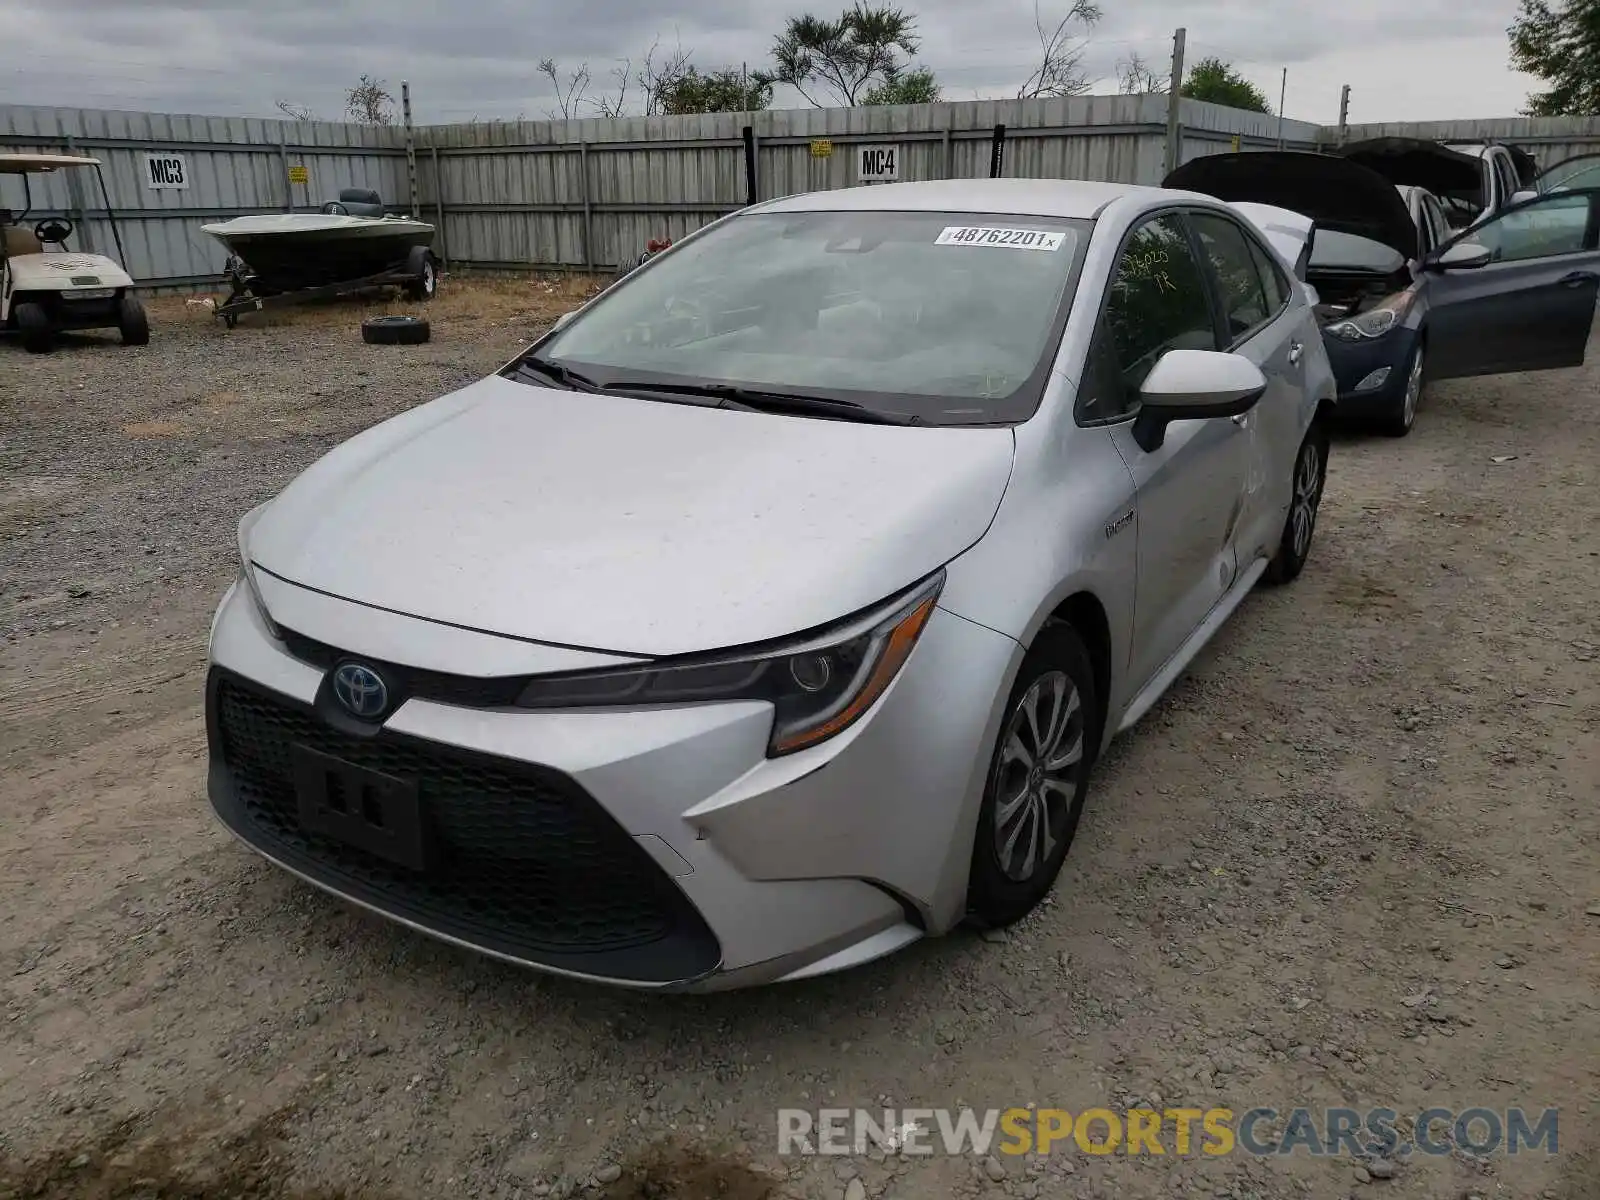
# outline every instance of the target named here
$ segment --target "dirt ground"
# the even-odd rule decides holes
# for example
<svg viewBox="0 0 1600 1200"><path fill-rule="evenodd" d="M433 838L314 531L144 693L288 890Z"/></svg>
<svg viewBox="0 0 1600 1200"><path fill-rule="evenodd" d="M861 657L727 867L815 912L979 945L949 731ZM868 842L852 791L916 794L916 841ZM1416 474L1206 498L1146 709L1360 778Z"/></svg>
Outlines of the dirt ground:
<svg viewBox="0 0 1600 1200"><path fill-rule="evenodd" d="M181 300L157 304L153 344L133 351L88 336L46 359L0 344L0 864L0 1196L187 1198L618 1197L1065 1197L1400 1198L1600 1197L1600 738L1600 415L1600 342L1586 370L1435 386L1410 439L1338 436L1314 558L1296 586L1252 597L1172 694L1102 764L1079 839L1049 906L1003 937L956 934L844 976L704 999L637 995L530 976L390 926L293 882L228 839L206 808L201 697L208 618L234 570L236 519L340 439L498 367L580 286L446 281L426 347L363 347L353 305L225 331ZM1349 1158L1050 1155L1047 1159L778 1158L776 1109L781 1106L1212 1107L1560 1108L1559 1153L1477 1159L1465 1153L1373 1171Z"/></svg>

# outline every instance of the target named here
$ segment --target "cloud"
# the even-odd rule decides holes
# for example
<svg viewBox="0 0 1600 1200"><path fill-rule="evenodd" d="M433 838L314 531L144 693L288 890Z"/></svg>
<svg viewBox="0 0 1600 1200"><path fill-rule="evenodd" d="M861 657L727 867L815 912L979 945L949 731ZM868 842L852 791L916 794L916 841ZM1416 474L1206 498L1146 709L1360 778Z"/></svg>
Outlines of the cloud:
<svg viewBox="0 0 1600 1200"><path fill-rule="evenodd" d="M784 18L807 7L792 0L589 0L576 4L514 0L344 0L0 0L0 102L270 115L281 98L331 119L341 116L344 90L363 72L387 80L392 91L409 79L419 122L545 116L554 98L536 63L549 55L571 68L586 62L599 88L623 60L638 61L654 41L690 48L701 67L761 65ZM1110 91L1118 62L1136 51L1150 65L1165 68L1174 26L1187 25L1190 61L1213 54L1231 62L1276 100L1282 67L1289 68L1288 115L1323 122L1336 118L1340 84L1353 85L1353 120L1392 120L1515 115L1531 85L1508 69L1505 34L1516 0L1272 0L1271 6L1227 0L1199 7L1170 0L1111 0L1085 60ZM937 72L949 99L1012 95L1037 55L1034 0L994 0L985 6L950 0L920 0L918 11L923 61ZM1066 0L1039 0L1044 18L1065 7ZM841 0L811 7L826 13ZM779 103L804 103L780 94Z"/></svg>

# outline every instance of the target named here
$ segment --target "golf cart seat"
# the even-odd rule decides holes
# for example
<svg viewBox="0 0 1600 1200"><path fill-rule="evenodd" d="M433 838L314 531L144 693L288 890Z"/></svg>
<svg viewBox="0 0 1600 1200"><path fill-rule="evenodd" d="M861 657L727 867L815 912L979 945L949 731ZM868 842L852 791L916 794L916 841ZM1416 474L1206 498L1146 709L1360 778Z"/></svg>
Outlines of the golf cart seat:
<svg viewBox="0 0 1600 1200"><path fill-rule="evenodd" d="M0 225L0 242L3 246L5 257L11 257L43 253L43 246L31 228L19 225Z"/></svg>
<svg viewBox="0 0 1600 1200"><path fill-rule="evenodd" d="M338 202L351 216L374 217L383 218L385 210L379 193L375 190L358 188L348 188L340 190Z"/></svg>

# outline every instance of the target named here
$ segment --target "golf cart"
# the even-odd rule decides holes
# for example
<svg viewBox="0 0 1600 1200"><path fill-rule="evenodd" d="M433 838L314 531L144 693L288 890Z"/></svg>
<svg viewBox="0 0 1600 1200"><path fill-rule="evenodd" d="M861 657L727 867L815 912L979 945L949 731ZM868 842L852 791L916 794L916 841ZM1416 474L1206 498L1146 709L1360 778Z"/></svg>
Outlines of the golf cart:
<svg viewBox="0 0 1600 1200"><path fill-rule="evenodd" d="M0 181L11 175L20 179L23 207L19 214L0 206L0 330L17 333L28 352L49 352L59 331L116 327L124 345L145 345L149 339L148 323L131 278L123 267L103 255L66 250L65 243L73 233L74 223L63 216L48 216L29 225L25 223L34 201L29 178L65 169L91 167L99 174L99 159L29 152L0 152ZM107 198L106 210L120 253L120 240ZM10 197L0 194L0 204Z"/></svg>

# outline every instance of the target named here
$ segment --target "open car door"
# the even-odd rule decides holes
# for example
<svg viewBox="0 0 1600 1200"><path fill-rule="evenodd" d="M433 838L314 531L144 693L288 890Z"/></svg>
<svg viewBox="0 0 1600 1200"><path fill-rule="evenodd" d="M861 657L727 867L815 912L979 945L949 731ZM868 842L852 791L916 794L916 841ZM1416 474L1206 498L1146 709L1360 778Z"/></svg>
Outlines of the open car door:
<svg viewBox="0 0 1600 1200"><path fill-rule="evenodd" d="M1600 188L1550 193L1503 211L1448 242L1425 260L1430 378L1449 378L1581 366L1600 297Z"/></svg>
<svg viewBox="0 0 1600 1200"><path fill-rule="evenodd" d="M1588 154L1567 159L1549 168L1538 175L1531 186L1542 194L1560 190L1568 190L1600 187L1600 154Z"/></svg>

